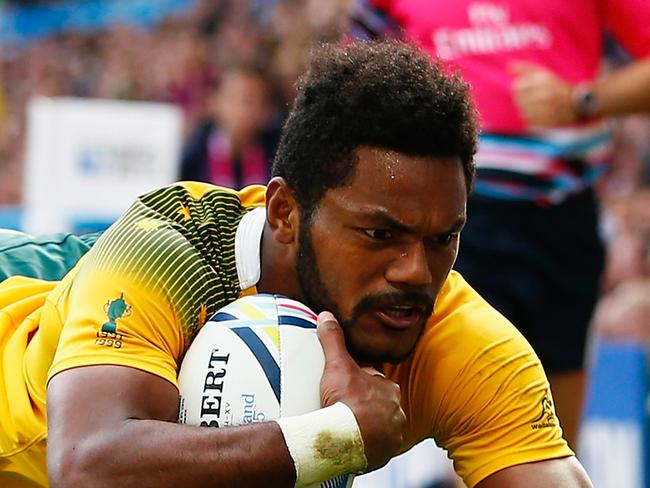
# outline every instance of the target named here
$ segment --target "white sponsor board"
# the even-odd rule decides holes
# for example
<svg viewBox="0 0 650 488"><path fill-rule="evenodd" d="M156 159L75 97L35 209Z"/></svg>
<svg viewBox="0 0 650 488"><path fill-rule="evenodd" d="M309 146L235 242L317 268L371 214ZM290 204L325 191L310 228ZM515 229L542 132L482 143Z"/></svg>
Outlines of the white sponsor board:
<svg viewBox="0 0 650 488"><path fill-rule="evenodd" d="M629 421L617 421L613 419L587 419L582 428L580 443L580 459L587 470L595 487L602 488L645 488L644 477L643 438L642 426L637 423Z"/></svg>
<svg viewBox="0 0 650 488"><path fill-rule="evenodd" d="M177 175L182 131L182 116L179 109L169 104L88 99L36 97L28 105L28 124L24 189L24 212L23 227L27 232L38 233L78 229L115 220L137 196L157 187L174 181Z"/></svg>

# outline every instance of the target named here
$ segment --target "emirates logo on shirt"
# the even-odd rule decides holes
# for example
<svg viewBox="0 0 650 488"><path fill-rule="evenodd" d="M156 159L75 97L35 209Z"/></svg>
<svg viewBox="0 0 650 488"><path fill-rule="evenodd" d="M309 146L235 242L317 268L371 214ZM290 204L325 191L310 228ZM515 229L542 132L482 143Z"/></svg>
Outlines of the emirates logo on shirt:
<svg viewBox="0 0 650 488"><path fill-rule="evenodd" d="M467 56L475 56L485 54L505 53L528 50L545 50L551 48L553 41L552 33L546 26L540 23L518 21L513 19L508 8L495 2L483 1L470 3L467 10L468 26L455 28L443 27L434 30L431 35L432 41L438 56L444 59L452 60Z"/></svg>
<svg viewBox="0 0 650 488"><path fill-rule="evenodd" d="M555 414L554 407L551 397L550 392L547 390L541 400L539 408L540 408L540 414L531 424L532 429L535 430L542 428L555 427L557 424L557 418Z"/></svg>

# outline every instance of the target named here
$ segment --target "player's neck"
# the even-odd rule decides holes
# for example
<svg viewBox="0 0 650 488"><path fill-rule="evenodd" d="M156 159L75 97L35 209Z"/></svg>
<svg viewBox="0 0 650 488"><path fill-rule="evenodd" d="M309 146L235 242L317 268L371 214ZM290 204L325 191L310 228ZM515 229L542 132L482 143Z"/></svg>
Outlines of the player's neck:
<svg viewBox="0 0 650 488"><path fill-rule="evenodd" d="M298 300L302 299L302 295L298 280L295 271L295 266L290 247L279 243L274 240L272 233L266 226L262 236L260 255L260 278L257 284L257 292L262 293L281 294L292 298Z"/></svg>

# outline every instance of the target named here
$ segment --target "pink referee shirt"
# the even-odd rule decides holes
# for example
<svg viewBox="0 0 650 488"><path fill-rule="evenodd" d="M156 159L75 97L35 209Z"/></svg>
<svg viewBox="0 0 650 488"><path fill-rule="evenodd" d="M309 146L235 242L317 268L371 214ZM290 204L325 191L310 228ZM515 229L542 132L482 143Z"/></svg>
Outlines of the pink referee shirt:
<svg viewBox="0 0 650 488"><path fill-rule="evenodd" d="M512 64L521 61L537 63L575 83L594 79L597 75L602 55L602 35L606 29L635 57L650 57L650 0L499 0L495 1L467 0L440 1L426 0L373 0L375 5L385 11L405 29L407 36L433 55L441 58L459 70L470 84L481 115L482 129L488 133L517 134L523 132L524 124L511 98Z"/></svg>

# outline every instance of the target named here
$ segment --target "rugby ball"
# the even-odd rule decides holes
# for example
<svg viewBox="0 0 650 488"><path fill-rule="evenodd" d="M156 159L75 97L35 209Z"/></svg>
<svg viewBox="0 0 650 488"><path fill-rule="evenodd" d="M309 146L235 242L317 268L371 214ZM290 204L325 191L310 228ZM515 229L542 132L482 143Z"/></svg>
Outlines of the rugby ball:
<svg viewBox="0 0 650 488"><path fill-rule="evenodd" d="M324 367L324 354L316 333L316 316L307 306L283 296L262 294L240 298L221 309L201 328L183 358L178 378L180 393L179 422L194 425L213 427L237 426L307 413L320 408L320 381ZM352 486L353 475L344 475L317 485L323 488L342 488Z"/></svg>

